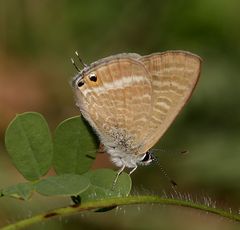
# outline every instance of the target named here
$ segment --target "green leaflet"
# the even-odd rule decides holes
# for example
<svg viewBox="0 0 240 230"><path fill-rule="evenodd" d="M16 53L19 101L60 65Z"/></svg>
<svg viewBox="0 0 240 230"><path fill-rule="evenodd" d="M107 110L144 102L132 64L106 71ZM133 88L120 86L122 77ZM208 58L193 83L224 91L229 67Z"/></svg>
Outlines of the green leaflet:
<svg viewBox="0 0 240 230"><path fill-rule="evenodd" d="M72 196L80 194L88 188L90 183L89 182L88 178L85 177L80 175L70 174L62 174L64 175L51 176L36 183L35 187L37 192L43 195L48 196L58 195L65 196Z"/></svg>
<svg viewBox="0 0 240 230"><path fill-rule="evenodd" d="M97 146L97 142L95 137L90 131L81 117L77 116L78 117L73 117L66 120L61 123L57 128L55 133L54 142L54 154L53 161L54 167L57 173L57 174L72 173L77 174L81 174L88 171L92 164L95 157Z"/></svg>
<svg viewBox="0 0 240 230"><path fill-rule="evenodd" d="M128 196L131 190L132 183L130 177L127 173L123 172L119 177L117 182L114 188L113 187L113 183L117 172L114 171L109 169L97 169L99 170L91 171L87 172L87 173L83 175L88 178L90 182L90 185L88 189L80 195L82 203L83 202L93 200L106 199L104 198L117 197Z"/></svg>
<svg viewBox="0 0 240 230"><path fill-rule="evenodd" d="M13 163L20 173L28 180L33 181L38 179L42 176L46 174L49 169L51 165L52 155L52 143L50 134L48 126L45 120L41 114L34 112L27 112L16 116L9 125L6 131L5 136L5 144L8 152L11 158Z"/></svg>

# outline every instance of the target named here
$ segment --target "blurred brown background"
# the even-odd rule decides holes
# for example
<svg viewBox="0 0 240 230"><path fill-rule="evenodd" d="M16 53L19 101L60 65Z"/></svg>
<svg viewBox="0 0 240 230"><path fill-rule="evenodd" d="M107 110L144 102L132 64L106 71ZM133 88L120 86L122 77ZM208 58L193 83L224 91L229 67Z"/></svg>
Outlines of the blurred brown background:
<svg viewBox="0 0 240 230"><path fill-rule="evenodd" d="M87 64L102 57L122 52L136 52L143 55L155 52L176 49L191 51L201 56L204 60L201 78L190 102L157 146L162 149L159 155L160 161L170 176L178 182L178 190L200 200L210 196L220 207L238 209L240 205L240 129L240 64L240 2L236 0L220 0L150 1L137 0L127 1L112 1L108 0L96 1L53 1L47 0L37 1L27 0L19 1L13 0L9 1L4 0L0 2L0 134L1 138L0 155L0 187L4 187L24 180L11 164L3 146L4 132L10 120L18 113L26 111L38 111L46 117L52 131L61 120L79 114L74 104L73 96L69 82L76 72L69 59L73 56L76 49ZM59 219L34 226L29 229L177 229L215 229L224 230L239 229L240 225L215 216L184 208L148 205L144 206L123 207L106 213L92 213ZM0 199L0 226L11 223L30 215L68 204L69 199L47 198L35 195L31 201L25 202L4 198ZM164 189L168 193L172 192L169 183L156 166L139 168L132 177L135 193L150 194L162 194ZM98 167L113 167L106 157L100 156L97 163ZM183 157L178 151L187 149L190 153Z"/></svg>

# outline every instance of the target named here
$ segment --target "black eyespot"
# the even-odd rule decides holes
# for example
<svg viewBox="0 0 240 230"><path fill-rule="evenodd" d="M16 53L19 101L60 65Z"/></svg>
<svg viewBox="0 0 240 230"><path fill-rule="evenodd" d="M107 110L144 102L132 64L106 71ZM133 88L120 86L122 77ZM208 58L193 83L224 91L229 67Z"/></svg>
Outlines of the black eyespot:
<svg viewBox="0 0 240 230"><path fill-rule="evenodd" d="M80 87L84 85L84 82L83 81L79 81L77 84L78 87Z"/></svg>
<svg viewBox="0 0 240 230"><path fill-rule="evenodd" d="M94 82L98 81L97 80L97 78L95 74L90 74L89 79Z"/></svg>

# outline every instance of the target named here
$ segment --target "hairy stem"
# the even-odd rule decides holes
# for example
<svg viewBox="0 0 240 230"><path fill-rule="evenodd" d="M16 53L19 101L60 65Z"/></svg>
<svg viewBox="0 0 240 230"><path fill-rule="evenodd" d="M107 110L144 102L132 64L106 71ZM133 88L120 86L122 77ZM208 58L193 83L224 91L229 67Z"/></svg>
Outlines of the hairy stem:
<svg viewBox="0 0 240 230"><path fill-rule="evenodd" d="M213 207L206 205L195 203L192 201L187 201L176 199L164 198L157 196L129 196L127 197L111 198L103 200L97 200L89 202L84 203L80 205L75 205L56 209L46 213L36 215L9 225L2 228L0 230L11 230L20 229L33 224L58 216L65 216L77 213L78 212L83 212L89 210L96 210L106 208L110 208L114 206L128 205L137 204L164 204L188 207L201 210L207 212L215 214L235 221L240 222L240 215L231 213L224 210Z"/></svg>

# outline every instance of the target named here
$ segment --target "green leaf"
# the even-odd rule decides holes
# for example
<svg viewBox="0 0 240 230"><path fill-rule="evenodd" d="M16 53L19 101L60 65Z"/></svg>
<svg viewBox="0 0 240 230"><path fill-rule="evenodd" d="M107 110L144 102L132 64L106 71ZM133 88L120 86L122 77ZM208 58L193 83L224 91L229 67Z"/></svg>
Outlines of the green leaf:
<svg viewBox="0 0 240 230"><path fill-rule="evenodd" d="M99 169L94 171L90 171L84 174L84 176L88 178L90 182L90 185L88 189L80 195L81 199L81 202L83 202L91 200L96 200L103 199L111 197L117 197L128 196L131 190L131 185L132 185L130 176L127 173L123 172L119 177L116 184L113 189L113 183L116 177L117 172L114 171L109 169Z"/></svg>
<svg viewBox="0 0 240 230"><path fill-rule="evenodd" d="M13 163L18 170L26 179L31 181L36 180L40 177L47 173L51 165L52 153L53 155L51 138L48 126L45 120L41 114L33 112L28 112L21 114L17 115L12 121L8 127L5 134L5 142L7 150L11 158Z"/></svg>
<svg viewBox="0 0 240 230"><path fill-rule="evenodd" d="M7 188L5 188L1 190L1 194L4 196L7 196L19 199L28 200L31 196L33 192L34 188L32 184L30 183L19 183L19 184L11 186Z"/></svg>
<svg viewBox="0 0 240 230"><path fill-rule="evenodd" d="M66 120L61 123L57 128L55 133L54 142L54 154L53 161L54 167L58 175L59 174L70 173L77 174L81 174L89 170L95 158L96 151L97 147L97 143L96 138L90 131L81 117L77 116L78 117L73 117Z"/></svg>
<svg viewBox="0 0 240 230"><path fill-rule="evenodd" d="M64 174L62 175L52 176L37 182L35 187L37 192L43 195L48 196L58 195L65 196L74 196L79 194L85 191L89 186L89 179L81 175L71 174Z"/></svg>

